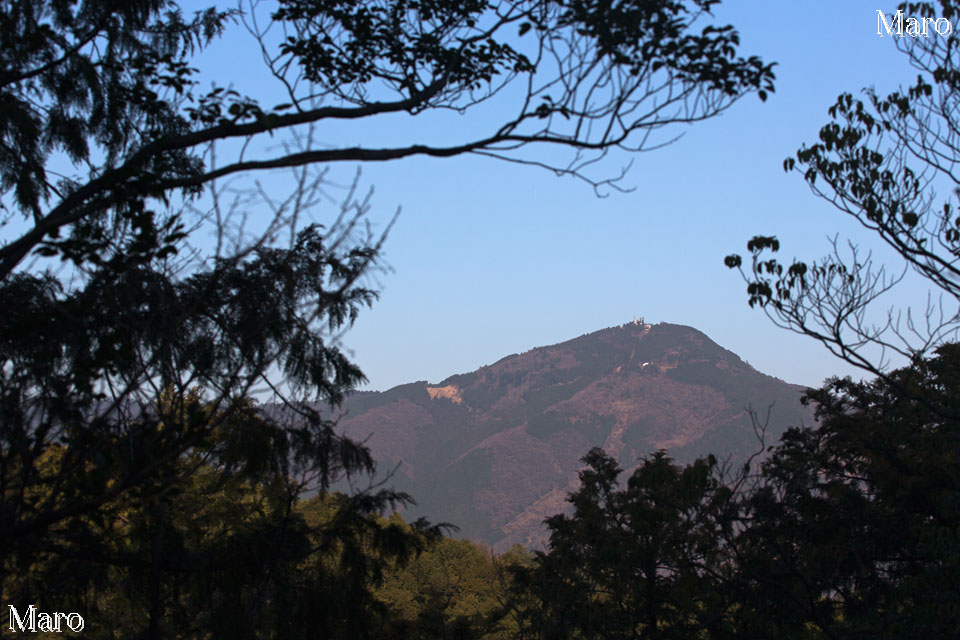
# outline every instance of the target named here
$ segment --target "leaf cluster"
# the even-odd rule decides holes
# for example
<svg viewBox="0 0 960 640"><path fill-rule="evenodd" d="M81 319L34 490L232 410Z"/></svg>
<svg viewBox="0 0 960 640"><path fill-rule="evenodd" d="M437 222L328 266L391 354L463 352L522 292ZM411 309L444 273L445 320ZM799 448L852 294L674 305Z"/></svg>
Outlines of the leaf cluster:
<svg viewBox="0 0 960 640"><path fill-rule="evenodd" d="M914 82L884 96L865 88L862 100L843 92L828 110L831 121L821 128L818 141L803 146L783 163L784 171L800 173L812 192L858 222L881 245L892 250L894 264L883 264L852 240L843 249L834 237L832 254L816 260L779 261L773 254L780 248L777 239L759 236L748 242L749 265L737 254L726 257L725 265L740 271L747 285L748 304L763 308L776 324L818 340L836 355L873 375L886 375L893 358L901 364L931 354L938 345L957 339L957 308L960 303L960 217L955 196L960 195L960 177L955 170L960 156L957 113L960 102L960 61L951 38L903 36L894 42L918 73ZM878 313L875 309L886 294L901 284L910 271L930 290L929 303L921 309L891 307ZM958 15L956 2L943 0L936 2L901 3L897 9L907 16L950 19Z"/></svg>
<svg viewBox="0 0 960 640"><path fill-rule="evenodd" d="M732 477L708 457L681 468L662 453L643 459L622 488L617 482L622 469L599 448L585 456L580 488L569 497L574 513L549 518L550 546L529 565L514 568L513 611L523 637L540 638L852 638L954 637L960 629L960 595L955 578L960 567L960 446L960 425L938 409L956 410L960 367L958 344L947 344L934 356L869 383L837 378L805 396L816 405L817 426L790 428L755 470L749 465Z"/></svg>

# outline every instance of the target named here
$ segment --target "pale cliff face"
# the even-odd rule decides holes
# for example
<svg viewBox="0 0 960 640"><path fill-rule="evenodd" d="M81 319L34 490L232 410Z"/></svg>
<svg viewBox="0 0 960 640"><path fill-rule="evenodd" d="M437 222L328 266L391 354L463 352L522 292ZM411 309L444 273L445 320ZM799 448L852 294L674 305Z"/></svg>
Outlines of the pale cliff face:
<svg viewBox="0 0 960 640"><path fill-rule="evenodd" d="M426 387L426 390L432 401L441 398L448 399L457 404L462 404L463 400L456 385L446 385L448 386L436 387Z"/></svg>

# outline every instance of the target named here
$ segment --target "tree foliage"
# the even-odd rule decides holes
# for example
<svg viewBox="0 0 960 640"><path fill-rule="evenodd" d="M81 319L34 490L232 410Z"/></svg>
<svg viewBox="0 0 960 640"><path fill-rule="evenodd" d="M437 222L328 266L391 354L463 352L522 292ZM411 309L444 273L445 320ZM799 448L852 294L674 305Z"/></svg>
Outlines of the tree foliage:
<svg viewBox="0 0 960 640"><path fill-rule="evenodd" d="M388 574L376 592L376 597L390 608L392 624L391 633L381 637L466 640L470 639L505 640L515 637L516 632L503 606L509 585L508 569L529 559L529 555L519 546L497 558L490 550L468 540L442 538L418 556Z"/></svg>
<svg viewBox="0 0 960 640"><path fill-rule="evenodd" d="M781 248L777 238L758 235L747 244L750 260L744 268L740 255L727 256L727 267L740 268L748 287L749 306L759 305L779 325L817 339L836 355L873 375L886 375L894 356L902 363L928 355L946 340L956 340L960 321L960 220L957 197L960 193L956 164L960 156L958 117L960 63L952 38L896 36L892 41L919 73L914 84L884 96L867 88L863 100L845 92L829 110L832 121L821 129L818 142L804 146L784 162L784 170L800 172L814 193L857 221L875 238L891 249L899 265L883 264L852 240L846 252L835 238L832 254L818 260L795 260L788 265L771 256ZM916 287L917 278L932 289L925 309L878 309L897 286ZM960 13L952 0L899 4L905 20L943 17L954 21Z"/></svg>
<svg viewBox="0 0 960 640"><path fill-rule="evenodd" d="M348 188L339 212L321 223L316 211L331 187L316 163L386 160L424 154L441 158L470 152L542 165L524 150L536 142L569 149L573 156L549 167L603 185L584 171L612 148L648 149L648 135L664 125L710 118L747 93L772 91L771 65L738 54L735 30L707 23L713 0L617 3L569 2L320 2L284 0L269 10L255 2L230 11L206 10L188 16L171 1L0 0L0 304L0 549L0 591L21 602L82 603L94 618L88 623L106 637L112 617L130 614L117 635L204 637L213 627L235 637L300 634L321 627L332 636L371 637L382 608L370 595L387 563L420 548L427 524L381 526L375 514L408 502L408 496L373 487L341 500L318 497L322 518L295 499L306 488L326 494L333 481L373 470L368 449L339 435L325 411L363 378L336 339L377 296L371 283L384 237L364 224L370 201ZM445 145L320 147L313 142L320 126L453 109L464 113L499 97L517 101L492 130ZM202 92L197 79L204 48L234 25L246 26L287 103L275 106L220 85ZM293 193L280 197L219 179L276 167L292 170ZM285 142L268 148L264 140L279 135ZM239 144L226 164L221 150ZM211 231L213 248L197 237ZM280 602L296 602L282 617Z"/></svg>
<svg viewBox="0 0 960 640"><path fill-rule="evenodd" d="M956 411L960 392L960 347L952 343L939 348L936 355L871 382L835 379L806 397L817 406L817 426L790 428L756 470L749 465L730 477L710 457L680 468L661 453L643 460L622 487L618 485L619 466L599 448L585 456L580 488L569 497L574 513L549 518L550 544L530 565L516 567L511 606L523 638L795 638L799 640L924 637L951 638L960 633L960 592L956 580L960 566L960 423L930 406Z"/></svg>
<svg viewBox="0 0 960 640"><path fill-rule="evenodd" d="M111 237L125 230L148 237L160 228L144 199L167 199L179 189L189 197L212 180L245 171L329 162L387 160L422 154L441 157L472 153L543 164L522 150L535 142L564 147L575 152L568 164L548 165L559 172L579 175L610 148L646 149L650 132L669 124L701 120L717 114L747 92L772 92L771 65L737 55L738 36L731 26L697 25L717 0L664 0L597 5L592 2L527 0L497 3L436 1L328 2L285 0L268 16L256 1L243 12L204 11L188 21L170 0L73 4L38 0L3 4L1 55L7 70L0 78L0 103L4 104L0 185L14 196L9 216L25 215L32 225L0 246L0 277L5 278L37 247L85 261L102 252ZM413 144L395 147L284 148L282 153L215 164L216 142L239 140L257 154L262 139L310 124L332 126L337 122L450 109L466 112L503 94L508 115L488 132L447 145ZM192 53L220 33L231 19L244 20L287 102L270 108L231 89L198 90ZM60 169L55 152L64 152L69 170ZM59 236L68 231L72 240L66 247ZM270 31L286 33L277 44Z"/></svg>
<svg viewBox="0 0 960 640"><path fill-rule="evenodd" d="M814 193L857 221L900 262L895 267L876 260L853 241L847 254L834 239L833 254L816 261L779 262L780 240L759 235L748 242L749 264L738 255L727 256L726 266L739 269L746 281L749 305L762 307L777 324L816 339L836 355L877 377L868 382L834 379L807 397L817 407L818 427L789 430L763 467L756 484L742 502L746 524L737 541L743 601L750 603L750 637L846 638L955 637L959 631L957 582L959 462L957 458L958 376L957 330L960 326L958 179L958 60L953 38L911 36L910 19L944 18L953 22L959 14L956 2L900 3L905 35L892 34L893 42L918 72L915 83L884 96L869 88L861 100L845 92L829 110L832 121L821 129L818 142L805 146L784 162L784 170L800 172ZM917 280L930 288L927 308L877 310L887 292L916 285ZM909 366L890 369L894 356Z"/></svg>
<svg viewBox="0 0 960 640"><path fill-rule="evenodd" d="M383 496L328 494L302 499L299 484L282 478L259 481L256 473L225 474L197 453L179 460L179 483L166 486L162 494L113 504L90 517L67 520L37 542L4 583L5 602L54 603L59 609L80 611L86 621L86 638L164 637L205 638L220 634L235 638L313 638L319 628L329 638L376 638L395 626L391 610L376 598L375 587L409 558L428 547L437 534L379 517Z"/></svg>
<svg viewBox="0 0 960 640"><path fill-rule="evenodd" d="M837 379L808 396L817 406L818 428L790 430L763 468L763 482L745 501L745 515L750 524L739 538L745 578L754 586L748 596L770 636L788 637L806 625L831 638L930 636L954 637L960 629L960 594L956 582L960 546L960 468L957 421L930 409L930 405L956 412L960 365L956 343L939 348L936 356L869 383Z"/></svg>
<svg viewBox="0 0 960 640"><path fill-rule="evenodd" d="M642 461L622 489L617 484L621 469L609 455L596 447L582 459L587 468L580 473L581 487L569 497L574 509L572 516L558 515L547 520L551 535L548 551L537 554L534 567L517 567L514 589L522 637L541 638L593 637L612 638L685 638L724 633L731 606L724 593L724 575L730 565L725 541L731 538L737 514L733 491L718 481L715 458L702 459L680 468L661 451Z"/></svg>

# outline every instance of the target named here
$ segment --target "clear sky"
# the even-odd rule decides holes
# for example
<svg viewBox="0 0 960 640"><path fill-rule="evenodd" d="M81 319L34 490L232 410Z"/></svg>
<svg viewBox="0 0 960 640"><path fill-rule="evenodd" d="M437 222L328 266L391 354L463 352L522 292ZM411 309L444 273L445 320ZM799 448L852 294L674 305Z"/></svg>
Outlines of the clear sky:
<svg viewBox="0 0 960 640"><path fill-rule="evenodd" d="M873 85L883 93L915 77L888 37L877 37L877 9L890 7L860 0L809 0L801 3L776 0L729 0L716 11L718 22L735 24L742 37L742 53L778 62L776 92L765 103L750 95L716 119L674 131L685 136L668 148L636 156L625 183L636 190L599 199L587 184L539 170L472 156L438 160L418 158L362 166L363 185L374 187L372 220L383 225L399 206L403 210L385 248L391 272L381 275L382 297L342 339L376 390L419 379L434 382L531 348L558 342L642 316L648 321L693 325L761 370L794 383L817 385L827 376L853 372L812 341L776 328L760 311L748 309L742 280L722 265L724 255L744 251L746 241L755 234L778 235L784 257L816 258L828 251L833 234L863 239L862 231L811 194L799 174L784 174L781 162L804 142L813 142L838 94ZM480 119L453 114L412 125L358 123L361 128L321 132L321 138L387 145L411 135L447 140L465 139L497 116L489 111ZM248 69L257 62L243 33L235 33L207 52L198 66L217 71L219 83L231 77L242 94L257 95L257 85ZM337 165L329 175L348 183L357 166ZM612 173L631 158L620 155L609 166Z"/></svg>

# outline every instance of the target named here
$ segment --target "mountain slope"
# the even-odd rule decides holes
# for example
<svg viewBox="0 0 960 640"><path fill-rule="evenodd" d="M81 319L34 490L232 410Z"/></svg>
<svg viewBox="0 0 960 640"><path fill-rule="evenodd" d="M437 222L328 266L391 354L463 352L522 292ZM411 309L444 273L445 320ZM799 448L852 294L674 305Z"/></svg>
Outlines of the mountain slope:
<svg viewBox="0 0 960 640"><path fill-rule="evenodd" d="M450 377L436 385L418 381L382 392L357 394L348 399L340 426L349 436L366 441L382 469L395 469L391 482L417 498L414 514L457 524L463 536L481 540L501 550L516 542L537 547L545 541L542 519L564 509L566 495L576 487L579 460L592 446L600 446L616 457L624 468L632 468L640 457L661 448L681 462L709 453L741 461L760 446L747 407L752 407L763 415L773 405L766 441L772 444L786 427L811 421L810 411L799 403L801 388L760 373L697 330L681 325L632 323L591 333L569 341L509 356L473 372Z"/></svg>

